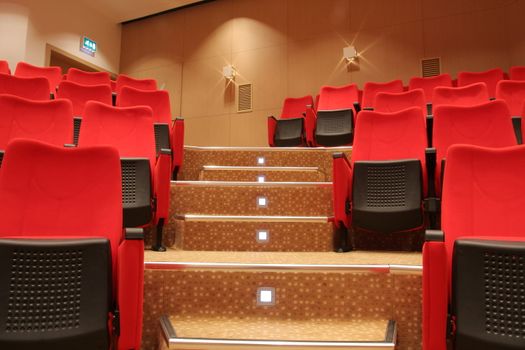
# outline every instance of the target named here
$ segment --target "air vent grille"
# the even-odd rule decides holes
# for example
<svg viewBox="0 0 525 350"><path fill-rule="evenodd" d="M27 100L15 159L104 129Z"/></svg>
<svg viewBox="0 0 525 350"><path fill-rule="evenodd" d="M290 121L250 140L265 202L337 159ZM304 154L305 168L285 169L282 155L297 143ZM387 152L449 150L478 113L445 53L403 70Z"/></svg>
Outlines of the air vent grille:
<svg viewBox="0 0 525 350"><path fill-rule="evenodd" d="M422 76L425 77L429 77L436 76L441 74L441 69L440 58L429 58L427 59L422 59Z"/></svg>
<svg viewBox="0 0 525 350"><path fill-rule="evenodd" d="M248 112L252 111L252 84L242 84L238 85L238 111L239 113L244 112Z"/></svg>

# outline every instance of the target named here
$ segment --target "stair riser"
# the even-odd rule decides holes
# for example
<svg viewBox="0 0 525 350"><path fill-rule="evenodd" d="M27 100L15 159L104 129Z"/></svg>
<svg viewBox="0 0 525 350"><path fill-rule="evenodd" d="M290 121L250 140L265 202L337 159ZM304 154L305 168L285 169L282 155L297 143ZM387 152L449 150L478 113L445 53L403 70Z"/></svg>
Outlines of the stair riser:
<svg viewBox="0 0 525 350"><path fill-rule="evenodd" d="M309 319L352 320L380 318L397 320L398 326L398 349L419 349L421 345L421 275L388 274L367 272L323 273L306 272L208 271L188 270L184 271L156 270L146 270L145 277L144 324L143 349L153 349L156 341L159 318L164 314L201 317L239 317L248 316L272 319L289 319L302 320ZM257 287L273 287L276 291L276 302L274 306L256 306Z"/></svg>
<svg viewBox="0 0 525 350"><path fill-rule="evenodd" d="M248 215L263 216L268 215L291 216L332 216L332 188L328 185L280 186L230 186L208 185L178 185L172 184L171 191L171 197L170 216L189 214L228 215ZM260 195L268 198L268 204L266 208L257 208L257 199Z"/></svg>
<svg viewBox="0 0 525 350"><path fill-rule="evenodd" d="M276 171L274 170L270 171L240 170L202 170L199 176L199 180L208 181L231 181L258 182L258 176L264 175L265 179L265 182L323 182L328 180L325 174L319 171Z"/></svg>
<svg viewBox="0 0 525 350"><path fill-rule="evenodd" d="M326 181L331 181L332 175L332 154L342 150L328 150L322 149L316 150L310 149L289 151L276 149L270 150L242 150L198 149L186 148L184 154L184 164L181 172L179 175L179 180L198 180L200 173L204 165L235 166L258 166L257 157L265 157L265 162L264 166L315 166L328 177ZM350 156L351 150L346 149L344 153Z"/></svg>
<svg viewBox="0 0 525 350"><path fill-rule="evenodd" d="M168 241L174 241L176 249L191 250L218 251L293 251L297 252L312 251L332 251L333 223L285 222L198 222L174 220L175 227L180 227L175 239L169 237ZM269 234L269 240L261 243L257 241L257 230L267 230ZM176 230L169 230L170 234Z"/></svg>

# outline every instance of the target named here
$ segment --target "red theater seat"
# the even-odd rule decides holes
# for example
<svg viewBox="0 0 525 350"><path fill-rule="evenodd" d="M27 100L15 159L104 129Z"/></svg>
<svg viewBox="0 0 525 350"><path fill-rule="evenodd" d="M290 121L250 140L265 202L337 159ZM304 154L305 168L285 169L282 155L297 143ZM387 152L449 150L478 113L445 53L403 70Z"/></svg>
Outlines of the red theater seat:
<svg viewBox="0 0 525 350"><path fill-rule="evenodd" d="M499 99L504 100L509 108L511 115L518 143L522 145L522 130L523 108L525 104L525 81L502 80L498 84L496 90L496 98Z"/></svg>
<svg viewBox="0 0 525 350"><path fill-rule="evenodd" d="M524 348L522 303L525 292L524 274L525 266L525 221L522 216L525 203L525 183L522 176L525 171L525 146L517 146L506 148L486 148L469 145L454 145L448 150L446 175L443 187L442 220L442 231L427 231L426 240L423 251L423 350L447 350L447 337L455 350L490 349L518 350Z"/></svg>
<svg viewBox="0 0 525 350"><path fill-rule="evenodd" d="M124 233L122 227L122 213L120 164L118 152L110 147L87 147L82 149L58 147L28 140L15 140L8 146L0 174L0 279L0 304L4 311L0 315L3 326L0 332L0 348L21 350L38 348L91 350L96 349L114 349L110 343L118 341L118 349L139 349L141 341L143 273L143 234L139 229Z"/></svg>
<svg viewBox="0 0 525 350"><path fill-rule="evenodd" d="M72 107L70 101L63 100L34 101L10 95L0 95L0 150L5 150L11 140L20 138L35 140L62 147L66 144L70 144L72 140L73 130L73 122Z"/></svg>
<svg viewBox="0 0 525 350"><path fill-rule="evenodd" d="M312 95L296 98L286 98L284 102L281 114L279 120L272 116L268 117L268 142L271 147L285 147L304 146L306 143L304 128L305 115L308 108L314 108Z"/></svg>
<svg viewBox="0 0 525 350"><path fill-rule="evenodd" d="M335 224L338 229L339 238L335 242L337 250L348 250L347 235L352 228L368 231L384 233L404 232L422 228L423 222L422 202L426 194L426 164L425 153L426 143L425 122L420 108L415 107L392 113L383 113L372 111L361 111L357 120L351 162L343 154L335 154L333 165L333 199ZM397 181L389 180L393 178Z"/></svg>
<svg viewBox="0 0 525 350"><path fill-rule="evenodd" d="M458 72L458 87L470 85L476 83L482 82L486 84L490 98L494 98L496 91L496 86L499 81L504 79L504 72L499 68L493 69L481 72Z"/></svg>
<svg viewBox="0 0 525 350"><path fill-rule="evenodd" d="M44 101L50 99L49 88L49 84L48 80L42 77L30 78L17 77L5 74L0 74L0 94L9 94L33 100L39 100Z"/></svg>
<svg viewBox="0 0 525 350"><path fill-rule="evenodd" d="M427 114L430 115L432 114L433 92L434 88L441 86L448 87L452 87L452 80L450 74L441 74L441 75L430 77L414 77L410 79L409 84L409 90L419 89L423 89L425 96L425 101L427 104Z"/></svg>
<svg viewBox="0 0 525 350"><path fill-rule="evenodd" d="M323 86L320 91L320 96L316 112L311 107L307 110L305 123L307 140L310 145L317 146L337 146L348 145L352 143L353 138L356 109L355 109L358 104L359 96L358 90L356 84L352 84L338 87L327 86Z"/></svg>
<svg viewBox="0 0 525 350"><path fill-rule="evenodd" d="M74 68L69 68L67 72L67 81L69 81L84 85L110 85L110 77L109 73L105 72L89 72Z"/></svg>
<svg viewBox="0 0 525 350"><path fill-rule="evenodd" d="M381 92L376 95L374 105L374 111L387 113L390 112L395 112L412 107L419 107L424 113L426 110L426 106L425 97L424 93L422 89L415 89L405 92L393 93Z"/></svg>
<svg viewBox="0 0 525 350"><path fill-rule="evenodd" d="M436 173L435 177L436 191L438 195L441 191L441 178L443 175L442 169L447 152L449 147L455 144L466 144L489 147L503 147L512 146L517 144L516 138L514 132L510 113L505 102L500 100L495 100L472 106L450 106L444 105L436 107L434 115L434 130L433 138L436 151Z"/></svg>
<svg viewBox="0 0 525 350"><path fill-rule="evenodd" d="M61 68L56 66L46 67L42 67L36 66L23 62L19 62L16 67L14 75L20 77L43 77L47 79L49 83L49 94L54 95L57 87L63 77Z"/></svg>
<svg viewBox="0 0 525 350"><path fill-rule="evenodd" d="M403 82L400 80L393 80L393 81L382 83L371 82L367 82L364 86L362 100L362 109L369 109L374 108L374 102L376 94L380 92L385 92L396 93L403 92Z"/></svg>
<svg viewBox="0 0 525 350"><path fill-rule="evenodd" d="M117 98L117 106L124 107L128 107L142 105L149 106L153 112L155 133L156 149L158 154L163 149L171 149L173 154L172 163L173 177L176 178L177 172L182 165L182 156L184 144L184 119L178 118L174 121L172 121L170 98L169 93L164 90L142 90L129 87L123 87Z"/></svg>
<svg viewBox="0 0 525 350"><path fill-rule="evenodd" d="M3 74L8 74L10 75L11 73L8 62L4 60L0 60L0 73Z"/></svg>
<svg viewBox="0 0 525 350"><path fill-rule="evenodd" d="M489 101L489 96L486 84L484 83L477 83L461 87L435 87L433 95L433 109L440 105L469 106L483 103Z"/></svg>
<svg viewBox="0 0 525 350"><path fill-rule="evenodd" d="M121 74L117 76L116 85L116 91L118 95L121 89L126 86L142 90L157 90L157 84L156 80L152 79L137 79L130 77L126 75Z"/></svg>
<svg viewBox="0 0 525 350"><path fill-rule="evenodd" d="M113 107L98 102L90 101L85 106L78 146L82 147L98 145L110 145L117 148L122 159L123 184L124 222L125 227L136 227L150 225L157 225L158 234L161 235L164 223L168 215L171 166L171 151L162 149L157 157L155 150L154 123L152 109L146 106L128 107Z"/></svg>
<svg viewBox="0 0 525 350"><path fill-rule="evenodd" d="M525 66L514 66L510 68L510 78L511 80L515 80L524 81L525 79Z"/></svg>

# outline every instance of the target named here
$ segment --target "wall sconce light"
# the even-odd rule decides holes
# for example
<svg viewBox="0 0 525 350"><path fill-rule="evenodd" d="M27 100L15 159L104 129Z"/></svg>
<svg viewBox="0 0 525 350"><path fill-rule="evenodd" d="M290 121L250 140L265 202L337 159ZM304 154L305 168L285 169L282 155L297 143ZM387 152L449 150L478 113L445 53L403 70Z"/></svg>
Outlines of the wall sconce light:
<svg viewBox="0 0 525 350"><path fill-rule="evenodd" d="M236 71L233 65L228 65L223 67L223 76L227 79L231 81L233 81L234 80L236 75Z"/></svg>
<svg viewBox="0 0 525 350"><path fill-rule="evenodd" d="M350 63L354 61L357 58L358 54L356 48L353 46L348 46L343 48L343 56L348 63Z"/></svg>

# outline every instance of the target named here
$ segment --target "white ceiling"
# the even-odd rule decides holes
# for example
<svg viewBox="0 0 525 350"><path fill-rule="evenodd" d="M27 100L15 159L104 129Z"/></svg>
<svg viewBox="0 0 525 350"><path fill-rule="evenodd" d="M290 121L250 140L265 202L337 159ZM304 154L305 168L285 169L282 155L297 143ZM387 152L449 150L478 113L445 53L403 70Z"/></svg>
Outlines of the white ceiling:
<svg viewBox="0 0 525 350"><path fill-rule="evenodd" d="M164 11L203 1L204 0L81 0L87 5L98 10L106 15L110 19L118 23L150 15Z"/></svg>

